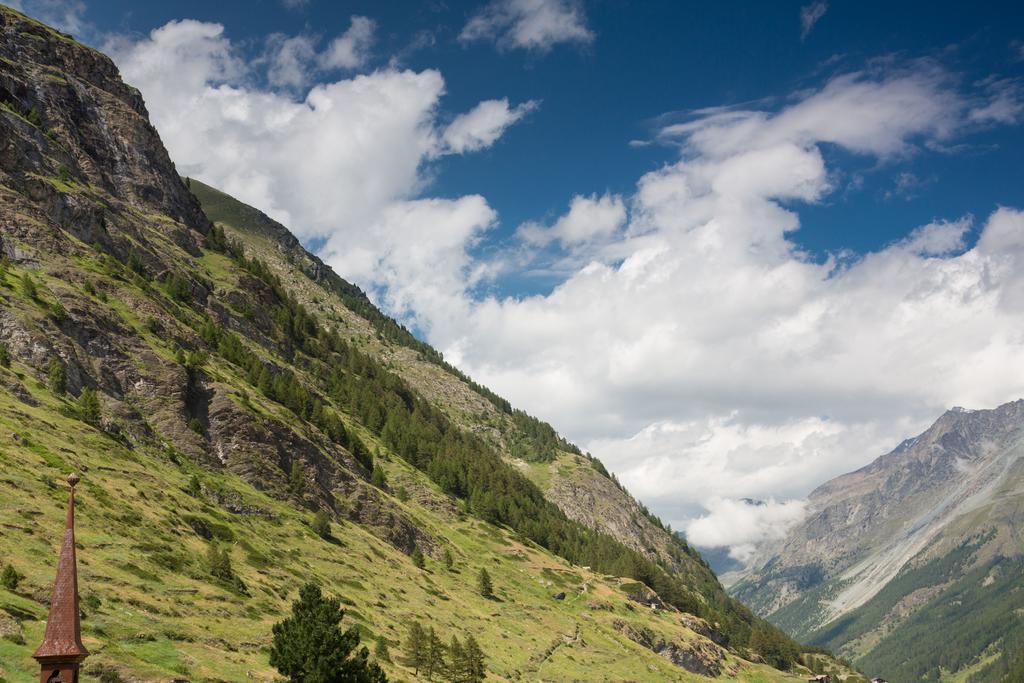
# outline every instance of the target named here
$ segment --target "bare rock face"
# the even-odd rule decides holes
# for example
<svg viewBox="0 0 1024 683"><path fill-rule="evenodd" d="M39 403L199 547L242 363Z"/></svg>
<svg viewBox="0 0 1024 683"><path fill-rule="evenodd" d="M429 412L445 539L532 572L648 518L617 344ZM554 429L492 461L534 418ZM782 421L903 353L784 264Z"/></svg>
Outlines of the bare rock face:
<svg viewBox="0 0 1024 683"><path fill-rule="evenodd" d="M7 11L0 13L0 100L25 116L23 122L4 117L4 145L0 152L0 162L15 183L9 186L19 191L30 191L34 199L50 205L50 218L60 225L75 224L75 229L87 243L104 227L100 207L77 202L74 194L55 192L52 184L35 176L59 176L63 165L67 177L98 187L112 197L129 204L145 206L204 233L209 225L197 202L180 181L155 129L151 126L139 91L123 83L112 60L56 31L16 13Z"/></svg>
<svg viewBox="0 0 1024 683"><path fill-rule="evenodd" d="M618 619L613 622L613 627L628 638L689 672L710 677L717 677L721 672L721 666L724 655L721 648L707 640L699 639L685 643L681 643L669 640L646 627L639 627L624 620Z"/></svg>
<svg viewBox="0 0 1024 683"><path fill-rule="evenodd" d="M714 628L704 619L687 613L683 613L680 618L680 623L696 633L710 640L716 644L724 647L726 644L726 639L721 632Z"/></svg>
<svg viewBox="0 0 1024 683"><path fill-rule="evenodd" d="M440 560L440 550L433 537L417 527L393 504L371 486L359 486L355 492L347 497L351 507L348 516L350 521L360 524L376 536L403 552L410 553L418 546L423 553Z"/></svg>

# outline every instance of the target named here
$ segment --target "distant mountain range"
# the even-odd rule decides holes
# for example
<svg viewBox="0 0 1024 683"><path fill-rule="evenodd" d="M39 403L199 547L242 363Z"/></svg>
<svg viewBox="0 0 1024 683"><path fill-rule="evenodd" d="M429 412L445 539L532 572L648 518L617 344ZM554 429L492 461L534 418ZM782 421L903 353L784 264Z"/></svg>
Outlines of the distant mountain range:
<svg viewBox="0 0 1024 683"><path fill-rule="evenodd" d="M1003 680L1015 667L1024 674L1024 664L1019 655L1024 649L1024 399L989 410L951 409L924 432L863 468L825 483L809 496L810 514L782 540L762 549L749 568L732 578L731 592L797 638L832 649L850 658L865 671L896 681L935 680L959 673L959 680L982 682Z"/></svg>

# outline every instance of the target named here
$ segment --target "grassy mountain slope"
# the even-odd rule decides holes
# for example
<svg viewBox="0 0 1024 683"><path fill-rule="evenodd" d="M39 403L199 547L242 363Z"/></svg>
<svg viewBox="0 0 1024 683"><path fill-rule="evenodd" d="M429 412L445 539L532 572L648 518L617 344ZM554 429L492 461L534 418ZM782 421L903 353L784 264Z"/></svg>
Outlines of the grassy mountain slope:
<svg viewBox="0 0 1024 683"><path fill-rule="evenodd" d="M387 366L458 425L482 438L544 492L568 517L607 534L649 558L663 563L719 602L727 599L712 571L692 548L669 531L608 474L603 465L557 435L551 426L511 407L507 402L445 363L442 357L372 306L362 292L337 276L316 257L306 252L288 230L257 210L197 180L189 179L189 185L209 218L245 244L247 249L279 276L294 284L295 297L308 309L345 328L351 342Z"/></svg>
<svg viewBox="0 0 1024 683"><path fill-rule="evenodd" d="M18 13L0 6L0 378L0 560L24 577L15 590L0 589L0 680L27 681L35 676L30 654L40 637L62 520L64 473L80 470L79 553L89 677L109 680L271 680L267 654L271 624L283 616L300 583L315 578L349 605L348 620L397 647L405 623L417 618L448 635L470 629L482 642L494 680L689 680L703 674L757 681L782 680L788 675L755 661L792 659L791 643L725 594L695 552L672 539L602 468L543 425L466 379L307 253L278 225L226 218L207 200L206 210L228 225L216 228L173 168L136 90L123 84L109 59ZM479 596L474 577L485 566L495 580L497 599ZM332 532L326 541L312 531L315 513L328 514ZM212 547L230 553L232 571L211 560ZM383 664L396 679L412 677L399 663ZM427 556L425 569L416 569L409 556L417 548ZM452 571L441 562L446 550L455 558Z"/></svg>
<svg viewBox="0 0 1024 683"><path fill-rule="evenodd" d="M813 513L731 589L776 623L810 642L834 649L870 671L894 680L949 680L996 681L1010 669L1014 655L1024 643L1024 593L1020 590L1024 561L1024 400L991 410L946 412L930 429L862 469L821 486L811 497Z"/></svg>

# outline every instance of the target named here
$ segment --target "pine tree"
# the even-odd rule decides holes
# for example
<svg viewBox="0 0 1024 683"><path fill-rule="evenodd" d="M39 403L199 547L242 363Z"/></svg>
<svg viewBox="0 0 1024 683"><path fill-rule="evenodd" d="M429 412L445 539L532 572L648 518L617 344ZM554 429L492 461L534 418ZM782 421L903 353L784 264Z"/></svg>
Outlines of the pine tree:
<svg viewBox="0 0 1024 683"><path fill-rule="evenodd" d="M428 640L426 632L418 621L413 621L409 627L409 631L403 646L403 652L402 663L408 667L414 669L414 675L418 675L421 668L425 668L427 661Z"/></svg>
<svg viewBox="0 0 1024 683"><path fill-rule="evenodd" d="M292 604L292 615L273 626L273 640L270 652L270 663L291 683L385 683L387 679L378 665L370 661L367 647L359 648L360 637L357 625L342 632L341 623L345 613L338 599L325 598L318 585L311 583L302 588L298 599Z"/></svg>
<svg viewBox="0 0 1024 683"><path fill-rule="evenodd" d="M56 358L52 358L49 363L47 375L50 388L55 394L62 395L66 392L66 372L63 364Z"/></svg>
<svg viewBox="0 0 1024 683"><path fill-rule="evenodd" d="M207 550L207 563L209 568L210 574L216 578L226 582L230 582L234 579L234 575L229 553L226 548L221 548L217 542L213 540L210 544Z"/></svg>
<svg viewBox="0 0 1024 683"><path fill-rule="evenodd" d="M385 474L381 465L375 461L371 476L371 484L377 488L384 490L386 487L386 481Z"/></svg>
<svg viewBox="0 0 1024 683"><path fill-rule="evenodd" d="M454 563L454 558L449 548L445 548L443 556L443 561L445 566L448 571L452 570Z"/></svg>
<svg viewBox="0 0 1024 683"><path fill-rule="evenodd" d="M22 275L21 280L22 290L25 296L32 300L36 300L38 296L38 289L36 284L29 273L26 272Z"/></svg>
<svg viewBox="0 0 1024 683"><path fill-rule="evenodd" d="M415 546L410 556L413 563L416 567L420 569L424 569L425 565L425 559L423 554L419 547Z"/></svg>
<svg viewBox="0 0 1024 683"><path fill-rule="evenodd" d="M485 568L481 568L478 577L478 591L481 596L489 599L494 596L492 582L488 572Z"/></svg>
<svg viewBox="0 0 1024 683"><path fill-rule="evenodd" d="M426 660L424 668L428 680L432 680L435 674L444 673L446 665L444 654L444 647L433 627L429 627L427 637Z"/></svg>
<svg viewBox="0 0 1024 683"><path fill-rule="evenodd" d="M17 589L21 577L11 564L7 564L0 575L0 585L1 585L8 590L13 591Z"/></svg>
<svg viewBox="0 0 1024 683"><path fill-rule="evenodd" d="M78 418L84 422L95 426L99 424L101 413L101 407L96 390L91 388L84 388L77 400L76 410Z"/></svg>
<svg viewBox="0 0 1024 683"><path fill-rule="evenodd" d="M480 683L486 679L486 673L485 656L478 643L472 634L467 634L464 646L465 668L465 679L466 683Z"/></svg>
<svg viewBox="0 0 1024 683"><path fill-rule="evenodd" d="M326 540L331 538L331 529L330 518L328 514L325 510L321 509L316 512L312 525L312 528L317 535Z"/></svg>
<svg viewBox="0 0 1024 683"><path fill-rule="evenodd" d="M390 663L392 661L390 656L388 640L382 635L378 635L376 639L374 651L374 656L377 661L386 662Z"/></svg>
<svg viewBox="0 0 1024 683"><path fill-rule="evenodd" d="M196 474L193 474L190 479L186 489L186 491L190 496L198 498L202 492L201 482Z"/></svg>
<svg viewBox="0 0 1024 683"><path fill-rule="evenodd" d="M11 356L8 347L5 343L0 343L0 367L9 368L11 363Z"/></svg>
<svg viewBox="0 0 1024 683"><path fill-rule="evenodd" d="M289 493L294 497L301 498L305 492L306 484L304 469L300 460L296 458L292 463L289 478Z"/></svg>
<svg viewBox="0 0 1024 683"><path fill-rule="evenodd" d="M466 663L465 650L457 637L453 634L448 649L448 665L446 671L449 683L463 683L466 679Z"/></svg>

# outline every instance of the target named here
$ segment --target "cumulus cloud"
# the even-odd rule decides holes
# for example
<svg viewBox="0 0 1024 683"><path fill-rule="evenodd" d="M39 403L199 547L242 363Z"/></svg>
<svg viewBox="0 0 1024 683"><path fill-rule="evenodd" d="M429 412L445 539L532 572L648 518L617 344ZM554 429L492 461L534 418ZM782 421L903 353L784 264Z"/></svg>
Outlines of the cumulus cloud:
<svg viewBox="0 0 1024 683"><path fill-rule="evenodd" d="M343 34L332 40L326 51L320 58L320 65L326 69L357 69L365 65L369 57L369 52L374 40L376 25L374 21L366 17L354 15L351 19L351 25Z"/></svg>
<svg viewBox="0 0 1024 683"><path fill-rule="evenodd" d="M972 226L973 220L969 217L965 217L955 221L937 221L915 229L907 238L897 244L913 253L925 256L945 256L954 254L963 250L965 246L965 236Z"/></svg>
<svg viewBox="0 0 1024 683"><path fill-rule="evenodd" d="M365 66L369 59L374 37L375 22L367 17L353 16L349 28L330 42L322 52L318 51L319 36L308 34L289 36L277 32L267 37L264 56L256 63L266 64L266 76L268 84L274 88L285 88L297 91L304 89L320 74L337 70L354 70Z"/></svg>
<svg viewBox="0 0 1024 683"><path fill-rule="evenodd" d="M218 24L186 20L168 23L137 42L123 39L108 44L127 81L139 87L179 171L207 181L260 208L289 226L301 238L336 245L351 239L350 246L372 250L367 227L392 223L402 210L420 209L435 217L437 206L413 202L425 186L424 165L441 154L473 151L494 143L504 130L533 107L532 103L509 109L505 100L497 117L486 115L493 103L483 103L466 116L477 124L465 126L462 135L446 134L440 123L444 78L435 70L412 71L390 68L314 86L297 102L291 93L259 87L257 77ZM267 66L267 83L295 87L303 82L303 66L312 62L310 42L302 38L275 37L276 57ZM368 23L357 16L345 36L368 35ZM331 64L344 66L336 53ZM457 215L461 201L450 203Z"/></svg>
<svg viewBox="0 0 1024 683"><path fill-rule="evenodd" d="M297 88L305 86L311 77L311 64L316 54L315 39L309 36L301 35L292 37L288 37L282 34L274 34L268 37L267 58L269 65L267 71L267 78L269 83L274 86Z"/></svg>
<svg viewBox="0 0 1024 683"><path fill-rule="evenodd" d="M577 43L586 44L594 41L594 34L587 26L585 14L580 0L494 0L469 19L458 39L465 43L483 40L494 40L500 49L518 48L541 53L547 52L558 43Z"/></svg>
<svg viewBox="0 0 1024 683"><path fill-rule="evenodd" d="M801 41L805 40L819 20L823 18L826 13L829 5L823 1L818 1L801 7L800 12L801 36Z"/></svg>
<svg viewBox="0 0 1024 683"><path fill-rule="evenodd" d="M458 116L448 125L443 134L443 140L449 151L458 154L479 150L493 145L496 140L503 135L506 129L537 108L539 102L530 100L510 109L508 98L504 98L497 100L489 100L481 102L468 112Z"/></svg>
<svg viewBox="0 0 1024 683"><path fill-rule="evenodd" d="M607 193L599 197L595 195L588 196L576 195L571 201L568 213L560 217L550 228L535 222L528 222L519 227L518 233L521 238L530 244L545 245L557 239L565 248L611 237L625 225L627 217L626 208L621 196Z"/></svg>

